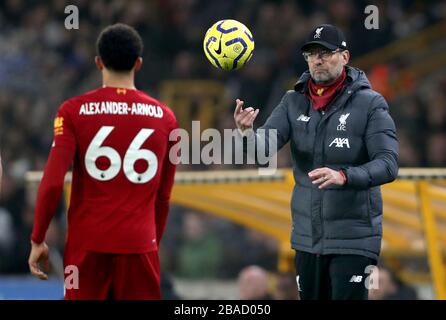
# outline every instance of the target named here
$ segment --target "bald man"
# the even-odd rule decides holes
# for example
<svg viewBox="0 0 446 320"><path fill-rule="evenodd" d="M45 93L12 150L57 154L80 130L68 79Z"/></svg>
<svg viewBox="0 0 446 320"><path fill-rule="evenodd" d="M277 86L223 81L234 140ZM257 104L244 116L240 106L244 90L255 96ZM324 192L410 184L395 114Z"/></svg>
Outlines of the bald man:
<svg viewBox="0 0 446 320"><path fill-rule="evenodd" d="M254 265L244 268L240 273L238 279L239 292L239 296L240 300L270 300L272 299L268 291L268 273L262 268Z"/></svg>

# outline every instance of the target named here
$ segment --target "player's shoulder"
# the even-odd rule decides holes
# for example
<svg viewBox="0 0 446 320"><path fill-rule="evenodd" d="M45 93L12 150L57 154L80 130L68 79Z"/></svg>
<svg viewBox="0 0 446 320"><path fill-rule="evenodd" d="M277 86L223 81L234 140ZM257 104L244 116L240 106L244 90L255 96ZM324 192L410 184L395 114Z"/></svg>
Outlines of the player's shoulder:
<svg viewBox="0 0 446 320"><path fill-rule="evenodd" d="M165 115L171 120L175 123L176 123L176 118L174 112L164 103L145 92L141 90L137 90L137 91L141 98L147 101L147 103L161 107L163 111L163 115Z"/></svg>
<svg viewBox="0 0 446 320"><path fill-rule="evenodd" d="M64 101L61 105L61 109L67 110L67 111L78 108L84 103L93 99L98 95L101 88L97 88L86 92L76 96L74 96Z"/></svg>

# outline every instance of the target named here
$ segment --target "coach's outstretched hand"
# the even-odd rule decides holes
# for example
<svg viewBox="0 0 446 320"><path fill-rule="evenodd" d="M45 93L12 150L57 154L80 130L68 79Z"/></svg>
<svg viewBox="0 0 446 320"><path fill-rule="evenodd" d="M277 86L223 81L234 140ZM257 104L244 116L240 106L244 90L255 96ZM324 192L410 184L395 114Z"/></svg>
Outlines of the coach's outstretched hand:
<svg viewBox="0 0 446 320"><path fill-rule="evenodd" d="M47 244L44 242L37 244L31 241L31 247L32 245L31 251L28 262L31 274L37 277L42 280L47 280L48 276L47 274L49 270L49 250ZM40 265L42 265L44 271L41 270Z"/></svg>
<svg viewBox="0 0 446 320"><path fill-rule="evenodd" d="M241 99L236 99L236 106L234 114L234 118L237 128L241 130L242 132L248 129L252 129L254 121L259 112L259 109L255 109L251 107L250 107L243 109L242 108L244 101L240 100Z"/></svg>

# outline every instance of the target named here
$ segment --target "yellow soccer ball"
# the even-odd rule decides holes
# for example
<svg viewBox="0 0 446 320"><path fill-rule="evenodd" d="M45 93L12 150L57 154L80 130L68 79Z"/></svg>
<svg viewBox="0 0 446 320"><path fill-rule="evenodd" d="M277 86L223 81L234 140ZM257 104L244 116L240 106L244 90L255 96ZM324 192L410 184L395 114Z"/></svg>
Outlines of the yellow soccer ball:
<svg viewBox="0 0 446 320"><path fill-rule="evenodd" d="M251 32L245 25L235 20L222 20L217 22L206 32L203 43L203 47L206 57L215 67L226 70L234 70L239 69L245 65L252 57L254 48L254 40Z"/></svg>

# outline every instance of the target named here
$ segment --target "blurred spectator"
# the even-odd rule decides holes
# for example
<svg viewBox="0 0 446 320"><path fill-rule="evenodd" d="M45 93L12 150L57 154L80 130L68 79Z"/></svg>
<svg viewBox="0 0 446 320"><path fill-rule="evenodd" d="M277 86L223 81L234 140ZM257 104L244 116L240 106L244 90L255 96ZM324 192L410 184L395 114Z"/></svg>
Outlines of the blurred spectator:
<svg viewBox="0 0 446 320"><path fill-rule="evenodd" d="M278 250L276 241L255 230L251 229L245 229L245 241L240 243L243 254L239 257L244 266L251 264L255 264L260 266L268 270L272 271L276 269L278 258Z"/></svg>
<svg viewBox="0 0 446 320"><path fill-rule="evenodd" d="M430 135L427 144L427 159L430 165L434 167L443 167L446 162L446 135L442 133L435 133Z"/></svg>
<svg viewBox="0 0 446 320"><path fill-rule="evenodd" d="M274 298L277 300L299 300L299 294L296 281L296 275L293 273L278 273L276 281L276 288L274 294Z"/></svg>
<svg viewBox="0 0 446 320"><path fill-rule="evenodd" d="M13 254L13 245L15 240L15 236L13 226L13 222L10 214L5 208L0 208L0 273L9 271L10 267L10 261L9 257Z"/></svg>
<svg viewBox="0 0 446 320"><path fill-rule="evenodd" d="M415 289L408 285L402 282L395 273L391 271L391 270L381 266L379 269L379 284L378 289L369 289L369 300L418 300L418 295Z"/></svg>
<svg viewBox="0 0 446 320"><path fill-rule="evenodd" d="M421 156L417 148L417 142L411 137L406 129L397 129L398 140L400 145L399 152L399 163L401 167L418 167L421 161Z"/></svg>
<svg viewBox="0 0 446 320"><path fill-rule="evenodd" d="M218 274L222 259L222 247L217 235L211 232L203 219L196 212L188 212L184 215L183 224L182 237L178 245L178 262L176 275L187 278L215 278Z"/></svg>
<svg viewBox="0 0 446 320"><path fill-rule="evenodd" d="M168 272L161 272L160 286L161 290L161 295L163 300L181 300L180 296L176 293L172 279Z"/></svg>
<svg viewBox="0 0 446 320"><path fill-rule="evenodd" d="M392 100L392 90L390 86L390 74L391 72L389 66L382 64L375 64L370 71L368 77L371 84L374 90L380 93L388 100Z"/></svg>
<svg viewBox="0 0 446 320"><path fill-rule="evenodd" d="M240 300L271 300L272 298L269 292L269 280L267 272L263 268L253 265L243 268L238 277L239 296Z"/></svg>

